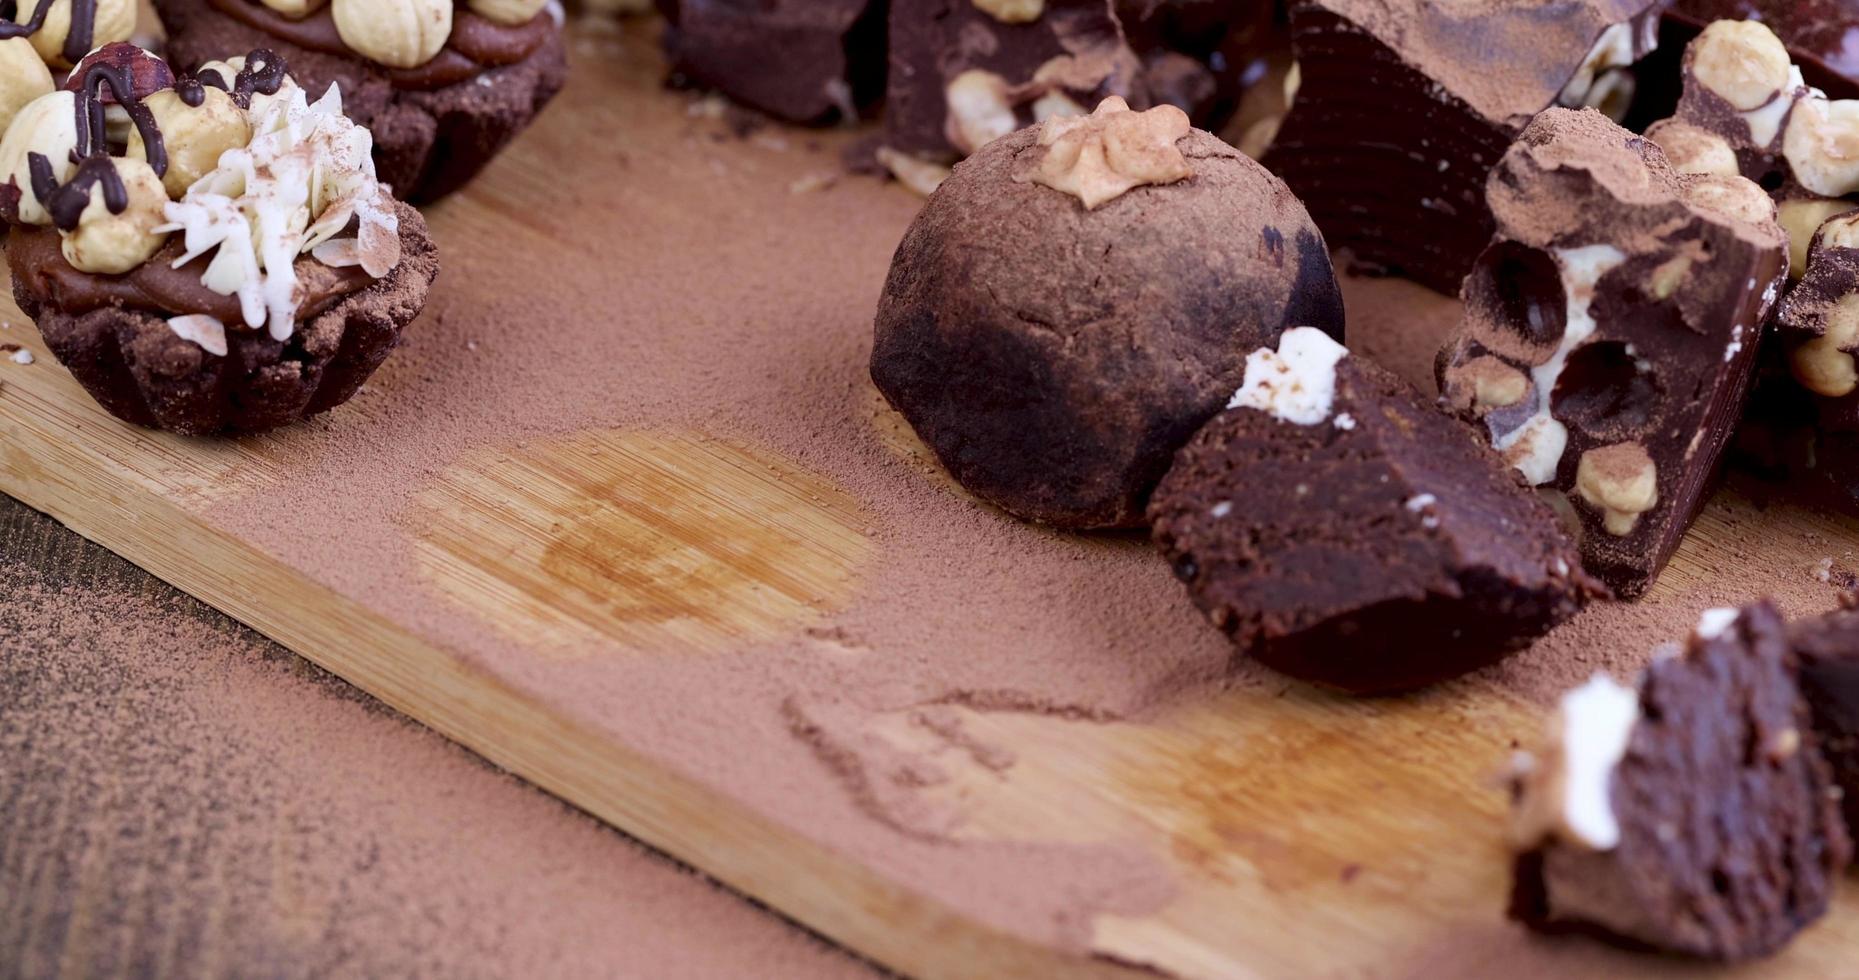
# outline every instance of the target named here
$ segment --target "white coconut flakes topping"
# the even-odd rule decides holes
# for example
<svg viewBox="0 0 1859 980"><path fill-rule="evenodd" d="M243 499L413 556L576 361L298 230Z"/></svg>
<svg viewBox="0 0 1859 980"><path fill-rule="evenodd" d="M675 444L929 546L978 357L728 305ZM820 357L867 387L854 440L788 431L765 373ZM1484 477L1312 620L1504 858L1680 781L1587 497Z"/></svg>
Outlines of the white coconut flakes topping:
<svg viewBox="0 0 1859 980"><path fill-rule="evenodd" d="M374 279L385 276L401 261L398 222L389 190L377 181L371 156L372 134L344 116L338 85L312 104L302 89L288 78L275 96L255 95L247 112L254 134L249 145L223 153L216 168L164 209L167 222L156 231L182 233L185 253L173 263L176 268L217 249L201 280L219 295L238 295L246 327L268 327L271 338L284 341L294 332L302 297L294 261L305 252L331 267L361 266ZM356 236L339 238L353 223Z"/></svg>

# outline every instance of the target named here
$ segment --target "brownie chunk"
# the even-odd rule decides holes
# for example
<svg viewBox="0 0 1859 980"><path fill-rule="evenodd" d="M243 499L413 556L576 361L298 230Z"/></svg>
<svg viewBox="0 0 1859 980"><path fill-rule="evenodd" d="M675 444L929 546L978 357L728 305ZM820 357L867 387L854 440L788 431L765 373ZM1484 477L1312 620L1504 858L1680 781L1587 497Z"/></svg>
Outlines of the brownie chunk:
<svg viewBox="0 0 1859 980"><path fill-rule="evenodd" d="M882 96L885 73L885 29L887 4L882 0L770 0L746 4L740 0L664 0L659 5L669 23L663 41L675 78L715 89L744 104L789 122L815 124L854 120Z"/></svg>
<svg viewBox="0 0 1859 980"><path fill-rule="evenodd" d="M993 0L891 0L885 140L889 148L927 160L950 162L974 152L987 142L1053 115L1083 113L1114 94L1140 109L1150 104L1139 58L1129 45L1111 0L1049 0L1043 3Z"/></svg>
<svg viewBox="0 0 1859 980"><path fill-rule="evenodd" d="M873 381L964 487L1015 516L1070 529L1141 525L1144 505L1176 449L1222 407L1243 378L1245 351L1274 341L1287 326L1313 325L1340 336L1343 306L1323 240L1294 196L1265 170L1166 105L1138 114L1109 99L1091 118L1057 119L997 141L957 167L915 220L897 249L877 312L871 370ZM1105 153L1107 139L1120 148L1114 158Z"/></svg>
<svg viewBox="0 0 1859 980"><path fill-rule="evenodd" d="M1678 175L1658 147L1590 110L1551 109L1536 118L1491 174L1488 198L1499 232L1465 283L1466 320L1438 360L1441 396L1452 409L1476 424L1532 484L1565 498L1580 529L1583 564L1622 597L1637 597L1649 586L1689 527L1745 403L1762 327L1785 275L1785 239L1766 191L1740 176Z"/></svg>
<svg viewBox="0 0 1859 980"><path fill-rule="evenodd" d="M1402 274L1443 293L1454 293L1494 230L1484 195L1486 174L1530 119L1552 104L1614 106L1631 91L1621 70L1654 46L1660 0L1480 0L1448 4L1422 0L1298 0L1290 5L1294 48L1302 79L1293 107L1264 161L1306 201L1329 240L1365 269Z"/></svg>
<svg viewBox="0 0 1859 980"><path fill-rule="evenodd" d="M1821 749L1840 788L1841 806L1849 833L1859 826L1859 611L1846 609L1789 624L1789 640L1800 663L1799 683L1808 704Z"/></svg>
<svg viewBox="0 0 1859 980"><path fill-rule="evenodd" d="M1361 695L1392 692L1440 681L1490 664L1546 632L1603 591L1586 578L1554 515L1490 449L1388 372L1347 352L1319 331L1301 327L1286 332L1277 353L1265 348L1250 355L1242 387L1227 410L1207 424L1180 453L1149 506L1155 539L1199 607L1247 654L1288 675Z"/></svg>
<svg viewBox="0 0 1859 980"><path fill-rule="evenodd" d="M1839 814L1830 769L1819 749L1782 621L1772 605L1708 611L1681 656L1653 662L1634 693L1602 676L1563 698L1542 757L1522 771L1517 789L1516 830L1519 847L1510 915L1532 928L1553 933L1586 933L1623 944L1721 960L1741 960L1773 953L1824 913L1852 848Z"/></svg>

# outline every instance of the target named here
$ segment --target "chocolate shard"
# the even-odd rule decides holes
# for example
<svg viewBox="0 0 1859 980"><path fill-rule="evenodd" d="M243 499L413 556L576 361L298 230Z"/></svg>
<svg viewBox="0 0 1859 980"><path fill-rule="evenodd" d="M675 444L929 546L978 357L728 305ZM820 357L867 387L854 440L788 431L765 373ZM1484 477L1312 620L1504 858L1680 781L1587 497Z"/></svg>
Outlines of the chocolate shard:
<svg viewBox="0 0 1859 980"><path fill-rule="evenodd" d="M1273 341L1288 327L1311 324L1341 335L1342 303L1323 241L1295 196L1263 168L1208 133L1189 129L1180 111L1166 105L1135 114L1109 101L1088 119L1057 119L995 141L957 168L921 211L898 247L876 314L871 373L874 383L960 483L977 496L1020 518L1068 528L1140 527L1147 499L1177 449L1224 405L1243 377L1245 352ZM1121 149L1113 162L1102 149L1113 138Z"/></svg>
<svg viewBox="0 0 1859 980"><path fill-rule="evenodd" d="M1689 526L1745 403L1761 332L1785 273L1785 239L1766 191L1743 177L1677 174L1658 147L1591 110L1551 109L1535 119L1491 174L1488 197L1498 233L1465 282L1466 320L1438 358L1442 401L1471 423L1578 527L1584 565L1622 597L1638 597L1649 586Z"/></svg>
<svg viewBox="0 0 1859 980"><path fill-rule="evenodd" d="M1631 92L1625 68L1654 46L1660 0L1532 0L1443 4L1420 0L1299 0L1291 5L1293 43L1302 80L1293 107L1264 161L1307 202L1332 245L1348 251L1361 269L1406 275L1442 293L1454 293L1494 230L1484 197L1484 177L1531 118L1552 104L1615 106Z"/></svg>
<svg viewBox="0 0 1859 980"><path fill-rule="evenodd" d="M1208 423L1180 453L1149 507L1155 540L1198 605L1243 653L1293 677L1358 695L1398 692L1447 679L1493 663L1564 621L1605 590L1585 576L1555 516L1496 454L1404 383L1312 329L1287 331L1277 352L1262 348L1250 357L1243 385L1228 410Z"/></svg>
<svg viewBox="0 0 1859 980"><path fill-rule="evenodd" d="M1541 932L1587 934L1625 945L1729 962L1772 954L1825 913L1852 847L1837 806L1831 770L1819 747L1783 623L1771 604L1707 611L1681 656L1653 661L1635 691L1601 676L1563 697L1541 757L1524 760L1517 782L1514 836L1518 849L1510 916Z"/></svg>
<svg viewBox="0 0 1859 980"><path fill-rule="evenodd" d="M663 41L676 79L715 89L744 104L778 118L803 125L855 120L884 94L886 3L882 0L763 0L747 4L738 0L664 0L659 5L668 22Z"/></svg>
<svg viewBox="0 0 1859 980"><path fill-rule="evenodd" d="M1117 0L1116 9L1130 44L1143 63L1143 79L1155 104L1173 104L1187 112L1198 127L1217 132L1235 114L1247 89L1265 78L1274 59L1289 61L1289 35L1272 0Z"/></svg>
<svg viewBox="0 0 1859 980"><path fill-rule="evenodd" d="M1847 609L1789 624L1789 640L1800 662L1800 685L1810 709L1818 741L1841 791L1841 805L1849 834L1859 828L1859 611Z"/></svg>
<svg viewBox="0 0 1859 980"><path fill-rule="evenodd" d="M1107 96L1119 96L1138 109L1152 105L1141 60L1130 46L1111 0L892 0L889 30L889 71L885 117L888 147L927 160L949 162L970 155L987 142L1054 115L1083 115Z"/></svg>

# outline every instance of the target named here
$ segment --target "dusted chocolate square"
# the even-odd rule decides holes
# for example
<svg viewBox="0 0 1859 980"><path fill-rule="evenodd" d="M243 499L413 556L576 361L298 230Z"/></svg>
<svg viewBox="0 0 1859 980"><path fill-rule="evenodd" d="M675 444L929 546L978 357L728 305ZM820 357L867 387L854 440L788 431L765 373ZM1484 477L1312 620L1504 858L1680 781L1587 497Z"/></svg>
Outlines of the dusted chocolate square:
<svg viewBox="0 0 1859 980"><path fill-rule="evenodd" d="M802 124L854 119L883 94L886 3L882 0L664 0L659 4L669 23L663 40L674 73L778 118Z"/></svg>
<svg viewBox="0 0 1859 980"><path fill-rule="evenodd" d="M1443 4L1413 0L1299 0L1291 5L1293 43L1302 80L1293 107L1264 161L1306 201L1332 246L1348 250L1360 267L1408 276L1440 292L1454 293L1494 230L1484 198L1485 175L1531 118L1550 105L1610 105L1625 94L1626 75L1616 69L1638 60L1654 46L1660 0L1521 0Z"/></svg>
<svg viewBox="0 0 1859 980"><path fill-rule="evenodd" d="M1643 594L1689 527L1726 442L1744 408L1761 330L1786 272L1785 239L1766 191L1740 176L1679 175L1658 147L1591 110L1553 109L1537 117L1490 175L1488 198L1498 234L1465 283L1466 320L1439 358L1439 380L1444 401L1483 432L1528 480L1556 500L1579 531L1585 567L1625 598Z"/></svg>

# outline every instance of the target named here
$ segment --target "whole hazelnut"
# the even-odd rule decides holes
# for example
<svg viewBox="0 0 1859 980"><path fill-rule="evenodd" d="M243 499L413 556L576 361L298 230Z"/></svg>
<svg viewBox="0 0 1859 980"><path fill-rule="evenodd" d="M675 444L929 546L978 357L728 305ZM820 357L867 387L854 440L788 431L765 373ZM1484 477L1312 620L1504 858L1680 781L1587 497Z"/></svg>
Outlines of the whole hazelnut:
<svg viewBox="0 0 1859 980"><path fill-rule="evenodd" d="M210 87L204 87L204 100L199 107L189 107L173 89L158 92L146 99L145 104L153 115L167 151L168 168L161 180L170 198L179 199L197 180L216 169L222 153L251 143L252 129L246 115L226 92ZM125 154L131 159L146 160L146 150L140 132L132 129Z"/></svg>
<svg viewBox="0 0 1859 980"><path fill-rule="evenodd" d="M469 0L468 7L471 11L495 23L507 26L520 26L533 20L542 10L547 0Z"/></svg>
<svg viewBox="0 0 1859 980"><path fill-rule="evenodd" d="M17 218L25 224L42 225L51 224L51 218L32 189L29 165L30 153L42 154L50 161L56 178L61 181L67 179L76 167L69 159L77 144L76 116L76 96L70 92L54 91L33 100L18 111L0 142L0 182L13 181L21 191Z"/></svg>
<svg viewBox="0 0 1859 980"><path fill-rule="evenodd" d="M981 69L970 69L960 73L948 83L945 93L947 108L946 134L952 144L965 155L973 153L981 147L1020 128L1013 106L1008 97L1008 85L1001 76Z"/></svg>
<svg viewBox="0 0 1859 980"><path fill-rule="evenodd" d="M1826 197L1841 197L1859 190L1859 100L1831 100L1811 97L1801 101L1790 116L1783 138L1783 154L1799 183L1813 193Z"/></svg>
<svg viewBox="0 0 1859 980"><path fill-rule="evenodd" d="M63 87L74 92L83 91L88 84L91 72L98 67L110 67L121 71L130 84L132 98L144 99L154 92L172 87L174 80L172 70L164 60L137 45L126 42L116 42L94 50L82 58L68 76ZM98 94L104 103L113 105L119 102L116 91L106 84Z"/></svg>
<svg viewBox="0 0 1859 980"><path fill-rule="evenodd" d="M974 6L1002 23L1015 24L1028 23L1038 20L1043 13L1044 0L973 0Z"/></svg>
<svg viewBox="0 0 1859 980"><path fill-rule="evenodd" d="M289 18L296 19L301 19L318 10L327 4L328 0L260 0L264 6Z"/></svg>
<svg viewBox="0 0 1859 980"><path fill-rule="evenodd" d="M1673 119L1658 122L1646 132L1646 136L1661 148L1674 168L1680 173L1740 176L1741 170L1735 151L1724 137L1700 127Z"/></svg>
<svg viewBox="0 0 1859 980"><path fill-rule="evenodd" d="M452 0L331 0L332 14L338 34L346 45L364 57L388 67L411 68L426 64L444 48L452 30L454 11Z"/></svg>
<svg viewBox="0 0 1859 980"><path fill-rule="evenodd" d="M0 132L4 132L21 109L33 100L53 91L56 87L51 73L26 38L16 37L0 41Z"/></svg>
<svg viewBox="0 0 1859 980"><path fill-rule="evenodd" d="M1806 271L1810 248L1822 226L1832 217L1854 210L1855 204L1848 201L1818 198L1783 200L1779 206L1779 221L1790 240L1790 277L1798 280Z"/></svg>
<svg viewBox="0 0 1859 980"><path fill-rule="evenodd" d="M1641 514L1656 506L1658 499L1656 466L1644 447L1637 443L1624 443L1588 450L1579 460L1575 488L1582 500L1603 512L1603 524L1608 533L1620 538L1632 533Z"/></svg>
<svg viewBox="0 0 1859 980"><path fill-rule="evenodd" d="M1825 317L1823 334L1808 341L1793 349L1789 356L1791 373L1802 386L1813 393L1830 398L1842 397L1859 388L1859 371L1849 350L1859 342L1859 295L1849 295L1839 302Z"/></svg>
<svg viewBox="0 0 1859 980"><path fill-rule="evenodd" d="M63 234L62 251L67 261L80 271L108 275L119 275L131 271L149 259L165 242L166 236L153 230L165 222L164 210L169 200L165 189L151 167L143 161L112 156L110 160L127 191L128 205L121 213L112 213L107 206L102 184L92 187L89 202L82 214L77 228Z"/></svg>
<svg viewBox="0 0 1859 980"><path fill-rule="evenodd" d="M1757 183L1740 176L1694 175L1687 180L1686 195L1692 205L1714 211L1740 221L1758 224L1776 220L1776 206L1772 198Z"/></svg>
<svg viewBox="0 0 1859 980"><path fill-rule="evenodd" d="M29 35L29 42L45 63L58 68L70 68L74 63L64 57L64 49L69 37L71 16L74 0L53 0L41 30ZM90 47L94 49L115 42L127 41L134 32L138 12L136 0L94 0L95 9ZM17 22L29 19L37 5L37 0L19 3L13 19Z"/></svg>
<svg viewBox="0 0 1859 980"><path fill-rule="evenodd" d="M1704 87L1722 98L1737 110L1746 111L1761 107L1777 96L1789 84L1791 63L1786 47L1772 30L1760 22L1719 20L1709 25L1688 49L1688 60L1693 76Z"/></svg>

